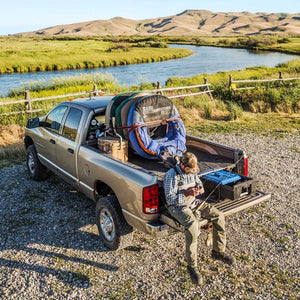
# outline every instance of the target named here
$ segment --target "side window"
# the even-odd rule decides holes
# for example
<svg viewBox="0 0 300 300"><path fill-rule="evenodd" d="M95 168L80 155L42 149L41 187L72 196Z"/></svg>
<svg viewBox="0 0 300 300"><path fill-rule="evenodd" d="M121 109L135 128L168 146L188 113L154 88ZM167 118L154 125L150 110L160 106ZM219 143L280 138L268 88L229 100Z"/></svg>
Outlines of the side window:
<svg viewBox="0 0 300 300"><path fill-rule="evenodd" d="M72 140L75 140L77 132L81 118L82 114L82 111L78 109L74 108L71 108L66 119L65 125L64 126L62 135Z"/></svg>
<svg viewBox="0 0 300 300"><path fill-rule="evenodd" d="M67 108L67 106L59 106L51 112L50 113L47 117L46 120L46 128L47 128L57 133L59 132L60 125Z"/></svg>

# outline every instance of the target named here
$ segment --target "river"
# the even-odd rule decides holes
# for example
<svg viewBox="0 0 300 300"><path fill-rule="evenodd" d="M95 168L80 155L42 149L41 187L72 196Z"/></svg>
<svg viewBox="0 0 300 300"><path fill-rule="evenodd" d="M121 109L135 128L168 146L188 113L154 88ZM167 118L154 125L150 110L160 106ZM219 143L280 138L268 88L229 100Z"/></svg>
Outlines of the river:
<svg viewBox="0 0 300 300"><path fill-rule="evenodd" d="M0 93L5 97L10 89L19 88L24 83L32 81L46 81L52 78L66 77L81 74L91 74L97 72L112 74L121 84L131 85L143 82L155 82L159 81L164 85L167 79L171 77L190 77L202 73L206 73L211 74L220 71L227 71L241 69L253 66L264 66L273 67L281 63L286 62L300 56L281 53L271 52L252 52L245 49L240 49L222 48L203 46L199 47L191 45L173 45L170 47L182 47L191 49L194 53L190 56L185 58L160 62L139 64L92 69L56 71L29 73L17 73L0 75Z"/></svg>

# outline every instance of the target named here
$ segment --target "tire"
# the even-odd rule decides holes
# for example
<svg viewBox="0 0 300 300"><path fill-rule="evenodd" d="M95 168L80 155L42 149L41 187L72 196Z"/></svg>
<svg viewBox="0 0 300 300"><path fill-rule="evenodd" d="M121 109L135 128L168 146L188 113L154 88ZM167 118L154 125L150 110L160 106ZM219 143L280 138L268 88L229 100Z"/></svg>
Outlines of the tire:
<svg viewBox="0 0 300 300"><path fill-rule="evenodd" d="M118 250L123 249L131 245L133 237L133 229L126 221L122 213L122 211L117 198L115 195L111 195L99 199L96 206L96 222L98 229L100 235L106 247L107 247L111 250Z"/></svg>
<svg viewBox="0 0 300 300"><path fill-rule="evenodd" d="M47 178L48 172L46 167L42 165L38 158L35 146L33 145L29 145L26 151L26 162L27 168L30 178L36 181L39 181L44 180Z"/></svg>

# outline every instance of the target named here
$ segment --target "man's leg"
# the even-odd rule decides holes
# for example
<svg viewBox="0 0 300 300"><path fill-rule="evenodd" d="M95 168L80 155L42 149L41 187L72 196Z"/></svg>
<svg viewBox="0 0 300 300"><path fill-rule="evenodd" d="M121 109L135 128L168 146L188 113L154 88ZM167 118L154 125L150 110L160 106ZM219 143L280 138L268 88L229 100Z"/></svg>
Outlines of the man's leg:
<svg viewBox="0 0 300 300"><path fill-rule="evenodd" d="M186 260L188 265L187 269L189 273L193 283L198 284L202 284L203 282L197 268L197 241L199 232L199 228L198 221L195 217L193 213L190 208L184 207L175 207L169 210L170 214L181 224L185 227L186 256Z"/></svg>
<svg viewBox="0 0 300 300"><path fill-rule="evenodd" d="M201 211L201 215L202 217L211 221L213 225L213 250L217 251L218 252L224 252L226 247L226 238L225 225L225 221L224 214L216 208L215 207L208 204Z"/></svg>
<svg viewBox="0 0 300 300"><path fill-rule="evenodd" d="M193 213L190 208L184 207L175 207L169 210L169 211L172 216L182 225L185 227L186 250L186 258L188 265L192 267L196 267L197 265L197 241L199 232L199 228L198 221L195 217Z"/></svg>
<svg viewBox="0 0 300 300"><path fill-rule="evenodd" d="M208 219L212 222L213 226L213 244L212 257L216 259L220 260L228 264L233 264L234 262L234 258L227 254L225 254L226 242L225 221L224 214L216 208L215 207L208 204L201 211L201 216L204 218Z"/></svg>

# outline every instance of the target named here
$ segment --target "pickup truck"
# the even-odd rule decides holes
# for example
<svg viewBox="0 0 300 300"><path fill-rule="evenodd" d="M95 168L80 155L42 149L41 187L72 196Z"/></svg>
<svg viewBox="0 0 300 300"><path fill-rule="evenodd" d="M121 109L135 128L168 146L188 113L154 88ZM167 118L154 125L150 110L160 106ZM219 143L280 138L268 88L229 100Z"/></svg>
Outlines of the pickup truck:
<svg viewBox="0 0 300 300"><path fill-rule="evenodd" d="M89 198L96 202L96 223L101 237L105 245L112 250L120 249L130 246L133 236L133 230L137 229L145 233L163 236L185 230L182 226L168 214L164 200L163 177L168 169L163 162L145 159L129 151L127 161L116 158L111 154L99 150L96 137L91 130L92 126L99 126L99 131L105 127L105 114L106 108L112 97L108 96L97 96L59 103L44 118L33 118L28 120L25 130L24 143L27 155L26 162L29 175L33 180L44 180L50 171L61 177L64 181L83 193ZM237 149L186 134L186 148L197 156L200 169L199 177L214 170L225 170L239 174L245 179L248 175L248 160L243 150ZM212 192L208 195L206 201L211 202L227 216L248 208L260 202L270 199L270 195L244 186L235 200L223 198L221 189L217 198ZM204 228L207 224L207 219L201 219L198 225Z"/></svg>

